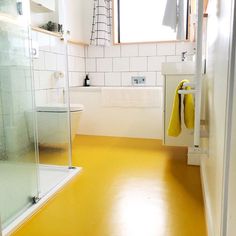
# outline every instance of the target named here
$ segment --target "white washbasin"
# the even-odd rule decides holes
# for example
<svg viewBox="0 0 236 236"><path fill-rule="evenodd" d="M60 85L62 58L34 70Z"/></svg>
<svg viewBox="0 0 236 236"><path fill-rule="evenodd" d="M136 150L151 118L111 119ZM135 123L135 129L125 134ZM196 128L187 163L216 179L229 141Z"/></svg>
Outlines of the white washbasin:
<svg viewBox="0 0 236 236"><path fill-rule="evenodd" d="M174 62L162 63L162 69L161 71L163 75L193 75L195 72L195 62L191 61L188 61L184 62Z"/></svg>

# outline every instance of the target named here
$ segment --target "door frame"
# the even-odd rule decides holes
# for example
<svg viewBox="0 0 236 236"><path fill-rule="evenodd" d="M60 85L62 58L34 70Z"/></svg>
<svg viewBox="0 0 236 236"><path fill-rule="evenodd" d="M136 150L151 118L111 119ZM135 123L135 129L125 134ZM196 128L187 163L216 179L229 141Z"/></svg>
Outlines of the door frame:
<svg viewBox="0 0 236 236"><path fill-rule="evenodd" d="M232 142L233 134L232 130L234 123L233 125L234 108L236 105L236 0L232 0L231 23L231 29L230 50L228 70L228 74L227 103L226 117L225 134L225 144L224 157L223 155L224 161L224 165L223 186L223 190L222 194L223 196L222 211L221 224L222 222L221 232L221 236L230 236L228 232L228 226L230 204L229 199L231 184L231 174L232 170L231 167L233 156L232 151L235 147Z"/></svg>

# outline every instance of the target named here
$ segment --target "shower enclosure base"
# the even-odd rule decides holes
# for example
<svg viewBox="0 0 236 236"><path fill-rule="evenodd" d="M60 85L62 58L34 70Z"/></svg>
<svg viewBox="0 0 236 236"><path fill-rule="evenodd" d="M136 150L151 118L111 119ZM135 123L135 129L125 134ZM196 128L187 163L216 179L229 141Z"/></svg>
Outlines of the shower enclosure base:
<svg viewBox="0 0 236 236"><path fill-rule="evenodd" d="M61 166L45 165L41 165L40 163L39 168L39 172L40 190L39 201L26 210L2 231L2 236L8 236L35 213L50 199L63 187L76 175L80 172L81 168L79 167L74 168L76 169L69 169L68 166ZM1 236L1 231L0 234Z"/></svg>

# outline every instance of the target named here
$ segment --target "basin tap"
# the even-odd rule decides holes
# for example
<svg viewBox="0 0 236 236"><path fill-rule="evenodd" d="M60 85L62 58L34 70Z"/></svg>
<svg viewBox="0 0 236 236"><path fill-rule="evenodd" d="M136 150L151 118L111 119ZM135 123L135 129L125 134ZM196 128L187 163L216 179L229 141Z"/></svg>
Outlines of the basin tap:
<svg viewBox="0 0 236 236"><path fill-rule="evenodd" d="M185 51L181 53L181 60L184 61L186 60L186 57L187 51Z"/></svg>

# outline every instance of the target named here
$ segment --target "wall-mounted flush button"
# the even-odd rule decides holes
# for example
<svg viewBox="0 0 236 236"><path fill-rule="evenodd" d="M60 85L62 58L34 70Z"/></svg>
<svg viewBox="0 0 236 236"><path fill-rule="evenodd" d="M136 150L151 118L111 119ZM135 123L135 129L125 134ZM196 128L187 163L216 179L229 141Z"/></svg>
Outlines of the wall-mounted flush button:
<svg viewBox="0 0 236 236"><path fill-rule="evenodd" d="M39 46L38 42L34 41L32 41L32 47L31 52L32 58L36 59L39 58Z"/></svg>
<svg viewBox="0 0 236 236"><path fill-rule="evenodd" d="M145 76L133 76L131 77L132 83L132 85L135 86L141 86L146 84L146 80Z"/></svg>

